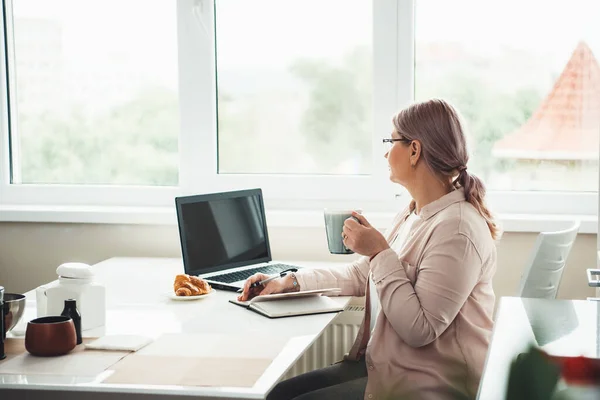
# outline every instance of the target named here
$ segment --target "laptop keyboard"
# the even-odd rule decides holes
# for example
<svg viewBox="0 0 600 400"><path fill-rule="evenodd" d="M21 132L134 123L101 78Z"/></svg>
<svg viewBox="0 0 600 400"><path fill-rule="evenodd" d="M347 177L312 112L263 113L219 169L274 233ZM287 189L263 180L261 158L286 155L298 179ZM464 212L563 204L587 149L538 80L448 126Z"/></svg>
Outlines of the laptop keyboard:
<svg viewBox="0 0 600 400"><path fill-rule="evenodd" d="M258 272L266 274L276 274L284 270L292 268L296 268L300 269L301 267L291 265L281 264L272 264L263 266L219 275L212 276L205 279L220 282L227 283L231 283L239 281L244 280Z"/></svg>

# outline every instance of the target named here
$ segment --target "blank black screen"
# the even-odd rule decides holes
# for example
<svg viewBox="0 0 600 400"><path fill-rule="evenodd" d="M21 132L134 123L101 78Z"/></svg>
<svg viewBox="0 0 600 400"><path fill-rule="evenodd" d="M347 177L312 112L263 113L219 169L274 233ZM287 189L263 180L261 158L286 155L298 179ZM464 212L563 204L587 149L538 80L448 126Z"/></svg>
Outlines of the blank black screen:
<svg viewBox="0 0 600 400"><path fill-rule="evenodd" d="M180 203L179 215L180 233L186 273L191 274L200 274L243 265L247 265L270 260L270 254L261 194L253 190L251 195L229 198L225 195L215 199L185 202Z"/></svg>

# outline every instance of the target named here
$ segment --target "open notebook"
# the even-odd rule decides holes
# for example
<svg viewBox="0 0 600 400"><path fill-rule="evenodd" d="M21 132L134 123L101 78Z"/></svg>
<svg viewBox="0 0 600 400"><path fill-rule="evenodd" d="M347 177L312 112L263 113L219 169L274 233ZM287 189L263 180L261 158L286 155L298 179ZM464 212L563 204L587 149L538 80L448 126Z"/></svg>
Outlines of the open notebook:
<svg viewBox="0 0 600 400"><path fill-rule="evenodd" d="M343 307L339 305L333 300L323 294L338 294L342 289L336 288L314 290L258 296L246 302L237 301L233 299L228 301L234 304L247 308L270 318L275 318L324 313L343 311Z"/></svg>

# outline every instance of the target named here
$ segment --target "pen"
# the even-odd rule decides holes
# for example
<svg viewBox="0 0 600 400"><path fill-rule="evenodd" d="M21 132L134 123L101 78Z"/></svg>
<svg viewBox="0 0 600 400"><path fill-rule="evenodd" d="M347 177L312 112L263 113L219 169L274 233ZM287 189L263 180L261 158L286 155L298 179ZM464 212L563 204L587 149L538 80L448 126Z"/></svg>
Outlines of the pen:
<svg viewBox="0 0 600 400"><path fill-rule="evenodd" d="M278 277L277 275L276 275L264 280L258 282L254 282L254 283L250 285L250 288L254 288L265 284L271 281L280 277L283 277L287 275L287 272L281 272Z"/></svg>
<svg viewBox="0 0 600 400"><path fill-rule="evenodd" d="M291 268L280 272L279 275L276 275L268 278L264 280L258 282L254 282L254 283L250 285L250 288L254 288L265 284L277 278L286 276L288 272L295 272L299 269L295 268ZM239 293L243 292L243 288L237 291Z"/></svg>

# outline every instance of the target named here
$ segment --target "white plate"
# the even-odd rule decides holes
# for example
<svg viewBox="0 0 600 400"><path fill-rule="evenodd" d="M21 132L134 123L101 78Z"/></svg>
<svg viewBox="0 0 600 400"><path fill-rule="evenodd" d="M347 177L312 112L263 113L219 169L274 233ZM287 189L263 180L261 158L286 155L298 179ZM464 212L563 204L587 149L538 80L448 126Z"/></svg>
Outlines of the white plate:
<svg viewBox="0 0 600 400"><path fill-rule="evenodd" d="M189 301L201 299L206 297L215 292L214 288L209 293L201 295L191 296L178 296L174 293L170 293L169 296L172 300L181 301Z"/></svg>

